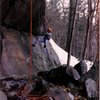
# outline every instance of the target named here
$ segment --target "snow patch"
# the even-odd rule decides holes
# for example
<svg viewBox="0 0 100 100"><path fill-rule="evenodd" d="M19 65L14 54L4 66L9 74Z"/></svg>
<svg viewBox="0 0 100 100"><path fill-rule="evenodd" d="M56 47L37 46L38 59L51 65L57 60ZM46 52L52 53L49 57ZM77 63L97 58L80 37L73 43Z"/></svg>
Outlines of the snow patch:
<svg viewBox="0 0 100 100"><path fill-rule="evenodd" d="M57 45L53 40L54 39L50 39L49 41L56 53L57 54L61 64L64 65L62 64L67 64L67 59L68 53ZM71 55L70 65L73 67L78 63L80 62L76 57L72 56ZM87 65L87 71L90 70L91 66L92 68L93 62L85 60L85 61Z"/></svg>

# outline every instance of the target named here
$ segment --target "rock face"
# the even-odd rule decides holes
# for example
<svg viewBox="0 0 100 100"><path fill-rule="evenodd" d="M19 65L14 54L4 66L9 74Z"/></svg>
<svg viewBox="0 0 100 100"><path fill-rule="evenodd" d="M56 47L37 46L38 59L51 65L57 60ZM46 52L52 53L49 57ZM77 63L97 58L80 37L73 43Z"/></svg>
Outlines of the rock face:
<svg viewBox="0 0 100 100"><path fill-rule="evenodd" d="M6 94L1 91L0 92L0 99L3 100L7 100L7 98Z"/></svg>
<svg viewBox="0 0 100 100"><path fill-rule="evenodd" d="M8 29L3 27L2 30L2 34L4 35L4 39L2 40L3 42L3 50L1 59L0 70L0 78L9 77L11 76L15 77L20 76L20 77L24 75L25 76L27 76L28 72L30 56L29 53L29 42L27 33L23 32L23 33L18 32L20 31L15 31L12 29ZM33 70L33 74L38 73L36 72L41 71L45 69L46 70L48 70L52 68L56 67L60 65L60 62L57 56L49 42L47 44L47 48L46 50L43 46L43 43L41 43L37 44L34 48L33 46L33 66L32 64ZM33 39L34 41L34 36Z"/></svg>
<svg viewBox="0 0 100 100"><path fill-rule="evenodd" d="M1 23L0 24L4 26L8 27L22 31L29 32L30 20L30 0L0 0L0 13L1 11L0 15L1 13L0 19ZM38 30L40 26L43 22L43 18L45 14L45 0L32 0L33 4L32 2L33 6L32 7L33 10L32 12L33 26L33 34L35 34Z"/></svg>
<svg viewBox="0 0 100 100"><path fill-rule="evenodd" d="M0 34L1 36L1 32L4 36L4 38L3 40L0 35L0 79L6 76L20 76L24 75L27 76L28 72L29 62L30 58L29 47L29 37L30 21L30 0L0 0ZM33 47L33 72L34 74L38 72L39 71L44 70L42 69L48 70L52 68L57 67L60 63L59 59L53 49L49 42L47 44L47 48L45 49L43 48L43 44L41 43L37 44L36 47ZM40 33L40 28L43 23L44 19L45 11L45 0L32 0L32 20L33 28L32 26L33 31L33 35L36 35ZM35 38L36 37L33 37L33 41ZM5 26L7 28L4 28ZM2 26L3 28L1 28ZM16 30L18 31L15 31Z"/></svg>

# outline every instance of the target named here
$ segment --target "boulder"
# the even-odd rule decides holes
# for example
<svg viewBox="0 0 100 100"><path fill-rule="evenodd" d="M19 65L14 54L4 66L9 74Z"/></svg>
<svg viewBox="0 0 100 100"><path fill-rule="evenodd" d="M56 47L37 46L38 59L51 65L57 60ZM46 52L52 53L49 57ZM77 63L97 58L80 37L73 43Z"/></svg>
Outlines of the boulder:
<svg viewBox="0 0 100 100"><path fill-rule="evenodd" d="M67 74L66 76L66 70L65 72L66 67L60 66L60 67L52 69L49 71L42 71L37 74L38 76L42 76L42 78L49 82L51 82L55 84L60 84L58 83L63 84L61 83L66 84L67 84L68 79L69 79Z"/></svg>
<svg viewBox="0 0 100 100"><path fill-rule="evenodd" d="M77 73L77 69L76 71L72 66L67 66L66 69L66 73L70 76L74 78L75 80L79 80L80 78L80 76L78 72Z"/></svg>
<svg viewBox="0 0 100 100"><path fill-rule="evenodd" d="M9 80L7 79L5 79L1 81L3 86L4 86L4 89L9 91L12 92L10 91L15 91L20 88L26 84L27 84L27 81L24 79L15 79L17 80L13 79L10 78Z"/></svg>
<svg viewBox="0 0 100 100"><path fill-rule="evenodd" d="M1 62L3 64L0 64L0 79L8 77L27 77L28 75L28 71L30 59L29 42L29 35L26 34L28 33L22 32L22 33L18 31L16 31L12 29L8 29L4 27L2 27L2 34L4 35L3 44L2 42L3 48ZM35 74L40 71L45 70L49 70L53 68L55 68L60 65L61 65L59 59L57 55L53 49L50 43L48 41L47 43L47 47L45 48L43 47L43 43L37 43L35 47L34 46L32 51L33 55L32 57L33 61L32 68L33 74ZM33 37L33 41L34 39L36 37Z"/></svg>
<svg viewBox="0 0 100 100"><path fill-rule="evenodd" d="M85 81L89 78L94 80L97 81L98 72L97 67L96 65L95 67L94 63L90 70L85 73L81 78L80 81L81 83L85 83ZM98 68L99 68L99 67L98 66Z"/></svg>
<svg viewBox="0 0 100 100"><path fill-rule="evenodd" d="M80 76L81 76L87 72L87 65L85 61L80 61L79 63L75 65L74 69L76 69Z"/></svg>
<svg viewBox="0 0 100 100"><path fill-rule="evenodd" d="M64 66L59 66L59 67L52 69L49 71L42 71L38 73L37 74L37 75L42 77L43 79L56 85L64 85L66 86L70 83L68 82L73 83L73 85L77 86L78 84L78 79L80 79L80 76L76 70L73 68L67 73L66 72L66 67ZM74 69L74 71L72 70Z"/></svg>
<svg viewBox="0 0 100 100"><path fill-rule="evenodd" d="M6 94L4 92L0 91L0 100L8 100Z"/></svg>
<svg viewBox="0 0 100 100"><path fill-rule="evenodd" d="M92 99L93 98L97 97L97 87L96 83L92 78L91 80L90 78L86 80L85 85L87 93L87 96Z"/></svg>

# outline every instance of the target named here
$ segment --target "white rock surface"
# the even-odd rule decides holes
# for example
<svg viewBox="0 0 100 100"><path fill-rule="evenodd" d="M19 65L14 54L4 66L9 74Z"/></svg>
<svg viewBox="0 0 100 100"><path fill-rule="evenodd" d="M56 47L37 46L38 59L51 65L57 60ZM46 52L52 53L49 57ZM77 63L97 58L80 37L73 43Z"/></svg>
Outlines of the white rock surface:
<svg viewBox="0 0 100 100"><path fill-rule="evenodd" d="M62 65L65 64L67 64L67 59L68 53L57 45L53 40L54 39L50 39L50 42L53 48L57 54L60 61ZM70 66L74 67L76 64L80 62L76 57L72 56L71 55ZM85 61L87 65L87 71L90 69L93 64L93 62L85 60Z"/></svg>

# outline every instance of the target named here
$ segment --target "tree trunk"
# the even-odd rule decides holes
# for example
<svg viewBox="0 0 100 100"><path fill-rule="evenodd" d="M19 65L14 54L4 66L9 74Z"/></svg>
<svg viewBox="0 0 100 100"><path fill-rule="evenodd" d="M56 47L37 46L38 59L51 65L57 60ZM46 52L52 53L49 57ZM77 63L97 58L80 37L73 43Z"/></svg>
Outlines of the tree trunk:
<svg viewBox="0 0 100 100"><path fill-rule="evenodd" d="M94 64L95 64L97 71L97 76L96 80L97 78L97 82L98 94L98 98L99 96L99 83L100 85L99 80L99 69L100 55L100 36L99 32L100 32L99 28L100 28L99 24L100 16L99 17L100 13L99 10L100 12L99 0L97 1L97 5L96 14L97 12L96 17L96 26L97 40L97 46L98 46L96 59Z"/></svg>
<svg viewBox="0 0 100 100"><path fill-rule="evenodd" d="M70 59L71 51L71 47L72 43L73 33L75 22L75 17L77 4L77 0L73 1L75 0L70 0L70 6L69 19L68 30L68 34L66 46L66 50L68 53L68 55L67 66L71 65L70 64Z"/></svg>
<svg viewBox="0 0 100 100"><path fill-rule="evenodd" d="M88 0L88 15L87 20L86 31L86 35L83 43L83 47L82 60L85 60L86 58L87 48L89 40L89 36L91 31L92 23L93 14L92 5L92 1L90 0Z"/></svg>

